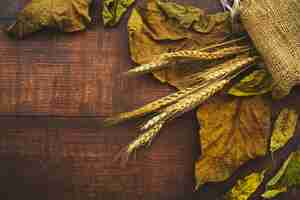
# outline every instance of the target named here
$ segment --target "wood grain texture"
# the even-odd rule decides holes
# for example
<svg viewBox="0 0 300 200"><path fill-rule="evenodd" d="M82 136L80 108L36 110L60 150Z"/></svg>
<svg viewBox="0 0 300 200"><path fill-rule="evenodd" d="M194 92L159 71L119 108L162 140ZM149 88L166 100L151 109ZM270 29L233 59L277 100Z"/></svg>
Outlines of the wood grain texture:
<svg viewBox="0 0 300 200"><path fill-rule="evenodd" d="M192 196L193 184L193 162L195 158L191 152L196 152L194 139L196 130L189 116L181 120L181 124L190 128L180 131L176 131L177 127L175 123L171 124L168 128L161 132L161 136L148 151L139 152L136 160L132 159L126 168L120 168L118 163L112 162L113 156L125 145L136 136L135 129L135 123L125 127L117 127L110 129L93 129L89 128L83 129L64 128L56 129L52 128L2 129L0 137L0 157L1 161L0 170L0 194L6 193L6 199L18 199L24 197L34 199L56 199L60 200L77 199L107 199L111 200L128 199L134 200L143 199L147 200L162 199L179 199Z"/></svg>
<svg viewBox="0 0 300 200"><path fill-rule="evenodd" d="M115 127L107 129L102 128L99 120L114 113L129 110L169 93L174 89L161 84L150 76L129 79L120 76L121 72L126 71L132 63L129 58L125 18L117 28L104 29L101 22L98 9L92 9L95 15L94 22L88 31L74 34L51 33L47 32L38 33L23 41L15 41L0 32L0 180L0 198L6 200L28 199L84 200L151 200L212 199L208 196L209 191L224 190L224 185L212 186L200 194L193 194L194 180L194 162L199 152L197 132L198 126L193 112L186 114L166 127L150 149L138 153L136 160L131 160L125 169L120 168L118 164L110 162L114 155L137 136L136 128L137 122L131 122ZM2 27L11 21L17 10L23 7L28 0L1 0L0 5L0 22ZM192 3L213 12L220 8L217 0L185 0L184 3ZM297 199L297 193L292 193L286 199ZM99 8L102 1L97 0L93 6Z"/></svg>
<svg viewBox="0 0 300 200"><path fill-rule="evenodd" d="M116 112L123 111L143 104L170 92L170 88L161 85L148 76L135 79L128 79L119 75L132 65L128 51L126 24L126 19L123 19L121 24L116 28L104 29L100 19L94 17L94 23L88 31L74 34L50 33L37 33L23 41L15 41L2 32L0 34L0 115L5 116L13 115L34 116L61 116L72 117L85 116L104 117ZM4 14L0 16L2 27L12 21L5 19L13 16L17 10L23 7L28 0L14 0L1 2L1 10L5 10ZM208 6L208 1L193 1L204 8ZM213 11L219 7L216 0L210 7ZM93 6L100 8L100 2L96 1ZM99 16L99 9L95 10L95 16Z"/></svg>

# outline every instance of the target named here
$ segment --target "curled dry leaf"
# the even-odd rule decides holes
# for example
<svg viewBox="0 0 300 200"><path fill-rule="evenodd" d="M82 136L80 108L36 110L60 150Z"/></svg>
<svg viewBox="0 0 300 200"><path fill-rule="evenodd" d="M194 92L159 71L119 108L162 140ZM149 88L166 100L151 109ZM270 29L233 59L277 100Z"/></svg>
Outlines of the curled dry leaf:
<svg viewBox="0 0 300 200"><path fill-rule="evenodd" d="M108 26L112 26L116 25L127 10L129 6L130 6L136 1L134 0L103 0L102 18L103 18L104 25Z"/></svg>
<svg viewBox="0 0 300 200"><path fill-rule="evenodd" d="M230 18L228 13L222 14L208 15L198 8L189 6L187 7L199 13L192 15L200 16L198 21L208 17L215 21L214 25L208 33L200 33L195 31L191 28L186 28L178 23L177 19L170 17L166 11L167 4L160 1L153 0L149 0L144 4L143 4L138 8L133 10L133 11L128 22L129 42L131 57L134 62L139 64L143 64L151 61L154 57L167 52L171 52L179 50L184 50L199 49L211 44L220 43L226 40L229 35L231 29L230 24ZM182 67L179 69L173 68L156 72L154 74L156 78L163 82L167 82L176 87L181 88L178 80L187 75L189 75L202 69L201 64L197 63L196 65L191 64L191 65ZM172 3L172 16L176 15L186 9L186 6ZM185 24L188 20L184 14L181 14L180 20ZM205 29L207 23L202 21L203 27L201 28Z"/></svg>
<svg viewBox="0 0 300 200"><path fill-rule="evenodd" d="M247 76L243 78L240 82L236 84L231 88L229 89L228 93L231 95L243 97L244 96L253 96L265 94L271 91L272 91L273 83L271 75L269 74L267 70L263 69L258 69L260 70L256 70Z"/></svg>
<svg viewBox="0 0 300 200"><path fill-rule="evenodd" d="M271 178L266 185L266 191L262 196L267 199L273 198L279 194L287 191L289 187L293 187L300 184L300 152L299 151L290 154L288 158L283 164L274 177ZM270 146L270 151L273 152L285 146L287 143L295 133L296 126L298 119L298 114L294 110L290 109L283 109L280 113L275 122L274 127L272 134ZM263 181L266 169L259 172L254 172L247 176L237 181L235 185L226 195L226 200L247 200L256 190Z"/></svg>
<svg viewBox="0 0 300 200"><path fill-rule="evenodd" d="M201 16L204 15L204 11L196 7L188 5L181 5L174 2L166 2L158 0L157 3L158 5L163 11L167 16L168 18L176 20L179 24L181 26L185 28L190 28L194 23L195 22L199 21Z"/></svg>
<svg viewBox="0 0 300 200"><path fill-rule="evenodd" d="M174 20L176 24L180 24L178 25L186 29L191 29L197 32L202 33L208 33L212 31L217 24L223 23L228 19L229 15L227 12L223 12L212 15L206 14L205 15L204 11L199 8L193 6L187 5L183 5L172 2L169 2L157 1L157 4L166 15L169 20Z"/></svg>
<svg viewBox="0 0 300 200"><path fill-rule="evenodd" d="M268 138L270 133L271 117L270 107L265 99L261 97L241 98L222 96L217 96L219 97L213 98L206 103L199 107L197 116L201 126L200 135L200 139L202 154L196 164L195 171L197 186L198 187L207 182L218 182L223 181L230 177L241 165L250 160L266 154L268 147Z"/></svg>
<svg viewBox="0 0 300 200"><path fill-rule="evenodd" d="M54 28L64 32L73 32L77 31L84 30L91 20L89 13L89 7L92 1L93 0L32 0L18 15L15 23L14 23L7 28L7 32L12 35L20 39L21 39L30 34L41 30L45 28Z"/></svg>

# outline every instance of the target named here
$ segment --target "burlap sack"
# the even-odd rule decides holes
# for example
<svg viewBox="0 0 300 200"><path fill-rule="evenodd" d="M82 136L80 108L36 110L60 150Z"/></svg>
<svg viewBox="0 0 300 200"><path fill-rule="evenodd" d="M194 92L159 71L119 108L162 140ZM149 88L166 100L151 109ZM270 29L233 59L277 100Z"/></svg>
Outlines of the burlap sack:
<svg viewBox="0 0 300 200"><path fill-rule="evenodd" d="M240 6L240 14L241 20L257 49L261 54L268 69L272 75L276 85L273 91L273 96L277 98L281 98L287 95L293 86L300 82L300 0L242 0Z"/></svg>

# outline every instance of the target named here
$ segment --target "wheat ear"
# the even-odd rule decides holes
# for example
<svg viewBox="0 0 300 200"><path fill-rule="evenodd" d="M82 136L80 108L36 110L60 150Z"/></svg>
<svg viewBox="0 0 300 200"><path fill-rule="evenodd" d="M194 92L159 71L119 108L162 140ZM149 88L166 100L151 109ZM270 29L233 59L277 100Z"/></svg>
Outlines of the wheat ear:
<svg viewBox="0 0 300 200"><path fill-rule="evenodd" d="M126 75L139 75L163 69L172 66L177 66L173 64L177 61L183 60L185 61L190 60L197 60L201 61L208 60L214 60L224 58L226 57L235 55L249 51L250 49L252 49L247 46L238 46L234 47L230 47L224 48L220 50L209 52L198 50L183 50L175 52L169 53L165 53L155 58L152 62L138 66L124 73Z"/></svg>
<svg viewBox="0 0 300 200"><path fill-rule="evenodd" d="M128 120L131 119L143 116L150 113L154 112L166 106L171 104L188 95L200 89L206 85L204 84L199 84L189 87L185 88L169 95L152 102L132 111L128 112L121 113L115 116L108 118L104 120L104 126L111 126Z"/></svg>
<svg viewBox="0 0 300 200"><path fill-rule="evenodd" d="M169 106L163 109L160 113L149 120L141 127L141 130L146 130L151 128L152 127L156 126L156 124L158 124L162 121L166 121L177 116L182 115L182 114L191 110L197 106L205 101L219 91L228 83L229 83L230 79L225 79L223 80L214 82L207 86L192 94L187 96L176 103Z"/></svg>
<svg viewBox="0 0 300 200"><path fill-rule="evenodd" d="M160 123L154 126L150 129L138 136L134 141L129 144L124 148L115 156L114 160L121 160L121 165L125 165L129 159L131 155L139 149L146 146L150 146L153 140L158 134L163 126L164 122L160 122Z"/></svg>
<svg viewBox="0 0 300 200"><path fill-rule="evenodd" d="M246 65L248 65L253 63L259 58L256 56L252 57L248 56L242 56L230 60L216 66L217 67L210 68L204 71L199 72L183 78L183 79L176 83L184 87L188 87L191 85L198 84L203 82L215 80L228 75L240 69Z"/></svg>

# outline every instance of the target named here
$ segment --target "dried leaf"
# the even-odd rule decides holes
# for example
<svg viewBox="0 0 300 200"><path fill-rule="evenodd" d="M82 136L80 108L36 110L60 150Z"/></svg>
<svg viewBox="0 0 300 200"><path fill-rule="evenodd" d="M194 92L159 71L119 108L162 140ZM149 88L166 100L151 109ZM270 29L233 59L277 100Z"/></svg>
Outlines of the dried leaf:
<svg viewBox="0 0 300 200"><path fill-rule="evenodd" d="M272 86L273 86L272 82L272 78L270 74L264 69L259 69L261 70L256 70L249 75L245 77L238 83L231 88L229 89L228 93L235 96L252 96L261 95L269 92L272 91Z"/></svg>
<svg viewBox="0 0 300 200"><path fill-rule="evenodd" d="M247 200L251 195L251 194L255 192L258 187L262 182L264 177L264 172L260 173L253 173L247 176L242 179L237 181L236 185L231 189L231 191L226 194L226 200Z"/></svg>
<svg viewBox="0 0 300 200"><path fill-rule="evenodd" d="M261 97L241 98L220 96L212 99L205 104L199 107L197 115L201 125L200 138L202 154L196 164L196 173L197 187L207 182L215 182L224 181L232 175L236 169L249 160L264 155L267 151L268 138L270 131L270 120L271 112L268 103Z"/></svg>
<svg viewBox="0 0 300 200"><path fill-rule="evenodd" d="M284 108L280 113L276 120L274 125L274 129L272 134L270 146L270 151L273 152L279 149L285 145L290 138L294 135L298 119L298 115L296 111L295 110Z"/></svg>
<svg viewBox="0 0 300 200"><path fill-rule="evenodd" d="M89 13L89 5L91 4L91 0L33 0L18 14L16 22L8 27L7 30L8 33L16 37L21 39L30 34L41 30L45 28L54 28L64 32L72 32L84 30L91 20Z"/></svg>
<svg viewBox="0 0 300 200"><path fill-rule="evenodd" d="M198 32L201 33L210 33L216 25L222 24L223 23L228 19L229 15L230 14L226 12L222 12L212 15L201 15L199 20L193 24L193 30Z"/></svg>
<svg viewBox="0 0 300 200"><path fill-rule="evenodd" d="M103 4L102 15L103 21L106 26L112 26L116 25L127 10L129 6L130 6L136 1L134 0L103 0Z"/></svg>
<svg viewBox="0 0 300 200"><path fill-rule="evenodd" d="M180 25L181 26L187 29L191 27L195 21L196 22L199 21L201 16L204 15L204 11L196 7L188 5L182 5L172 2L166 2L160 1L158 0L157 3L158 5L164 12L168 17L168 18L176 20Z"/></svg>
<svg viewBox="0 0 300 200"><path fill-rule="evenodd" d="M262 182L264 178L264 175L265 171L261 171L263 172L258 172L252 173L242 179L237 181L236 185L232 188L230 192L227 193L225 199L228 200L248 200L251 195L255 192L258 187ZM283 192L286 192L287 190L284 186L283 188L273 189L274 190L271 189L265 192L262 196L267 199L269 199L273 198L279 194Z"/></svg>
<svg viewBox="0 0 300 200"><path fill-rule="evenodd" d="M300 182L300 152L296 152L291 154L281 167L273 178L267 182L265 193L262 196L267 199L270 199L275 197L279 194L287 191L289 187L298 185ZM272 152L277 150L281 148L286 145L290 138L294 135L296 126L298 119L298 115L294 110L290 109L283 109L280 113L276 120L274 125L274 129L272 133L270 149ZM247 200L256 190L263 180L266 169L259 172L254 172L240 180L238 180L236 184L226 195L226 199L231 200Z"/></svg>
<svg viewBox="0 0 300 200"><path fill-rule="evenodd" d="M231 29L230 24L230 19L227 14L218 14L212 15L217 22L216 24L209 34L205 33L198 33L190 29L185 28L175 21L167 16L167 15L158 4L156 0L148 0L147 3L136 9L134 9L128 22L129 42L131 57L133 61L139 64L143 64L151 61L154 57L163 53L186 49L199 49L211 44L219 43L225 41L229 34ZM202 70L201 63L197 63L197 65L193 65L185 66L179 69L173 68L156 72L154 74L156 78L163 82L167 82L176 87L180 88L181 86L178 82L178 80L185 76L189 75L195 72ZM195 7L192 8L199 11L202 17L208 16L201 10ZM175 4L179 7L183 5Z"/></svg>

